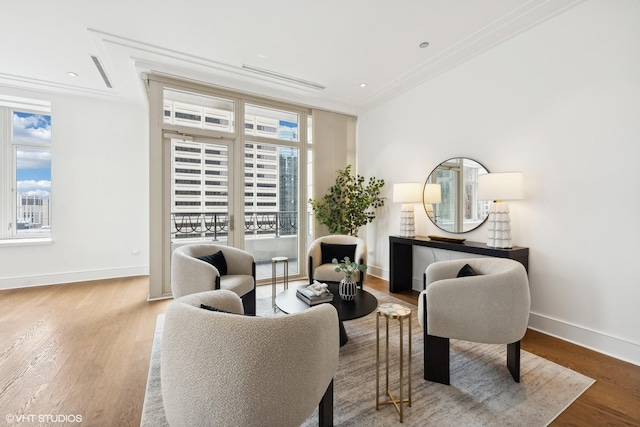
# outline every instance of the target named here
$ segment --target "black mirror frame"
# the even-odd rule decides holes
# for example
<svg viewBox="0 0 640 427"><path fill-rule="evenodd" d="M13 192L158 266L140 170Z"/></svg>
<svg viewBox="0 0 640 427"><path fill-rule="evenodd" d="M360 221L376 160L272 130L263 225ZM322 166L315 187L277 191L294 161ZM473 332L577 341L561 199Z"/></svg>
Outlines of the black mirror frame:
<svg viewBox="0 0 640 427"><path fill-rule="evenodd" d="M458 231L452 231L441 227L429 214L426 201L424 199L424 185L423 187L423 207L427 216L432 223L441 230L448 233L457 234L462 234L470 232L476 229L486 222L488 218L488 213L483 220L474 227L468 230ZM432 176L437 170L442 165L455 159L460 159L473 161L479 165L489 174L489 171L483 164L474 159L465 157L452 157L438 164L430 173L425 181L425 185L430 183L429 181Z"/></svg>

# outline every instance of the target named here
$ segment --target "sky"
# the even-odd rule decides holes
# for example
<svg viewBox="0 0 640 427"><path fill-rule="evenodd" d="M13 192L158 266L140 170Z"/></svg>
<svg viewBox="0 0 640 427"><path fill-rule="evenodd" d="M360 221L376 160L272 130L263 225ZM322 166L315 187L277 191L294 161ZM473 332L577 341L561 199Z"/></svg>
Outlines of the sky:
<svg viewBox="0 0 640 427"><path fill-rule="evenodd" d="M39 145L37 146L20 146L17 150L16 176L18 192L30 195L36 195L43 198L49 198L51 189L51 116L42 114L14 112L13 117L13 140L17 142L24 142Z"/></svg>

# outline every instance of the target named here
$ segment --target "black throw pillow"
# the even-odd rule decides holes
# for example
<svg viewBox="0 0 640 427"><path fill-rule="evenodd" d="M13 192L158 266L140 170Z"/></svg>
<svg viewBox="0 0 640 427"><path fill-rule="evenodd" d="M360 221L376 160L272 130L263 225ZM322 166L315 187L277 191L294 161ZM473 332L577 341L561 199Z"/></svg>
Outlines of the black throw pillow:
<svg viewBox="0 0 640 427"><path fill-rule="evenodd" d="M204 304L201 304L200 307L201 308L211 311L226 313L232 314L236 314L238 313L233 313L229 311L225 310L212 306Z"/></svg>
<svg viewBox="0 0 640 427"><path fill-rule="evenodd" d="M197 258L208 263L214 266L219 272L221 276L227 275L227 266L226 261L222 252L223 251L219 251L211 255L203 256Z"/></svg>
<svg viewBox="0 0 640 427"><path fill-rule="evenodd" d="M242 315L244 316L255 317L245 313L244 314L240 313L236 313L219 308L212 306L204 304L200 304L200 308L212 311L230 314L237 315Z"/></svg>
<svg viewBox="0 0 640 427"><path fill-rule="evenodd" d="M457 275L458 278L461 277L475 276L478 275L475 271L469 264L465 264L460 270Z"/></svg>
<svg viewBox="0 0 640 427"><path fill-rule="evenodd" d="M355 253L357 245L355 244L333 244L321 242L321 263L323 264L332 263L332 261L335 257L340 263L346 256L353 262L355 257Z"/></svg>
<svg viewBox="0 0 640 427"><path fill-rule="evenodd" d="M205 310L214 311L218 311L218 312L222 313L237 314L226 310L220 309L222 308L215 307L211 305L204 304L200 304L200 308L204 308Z"/></svg>

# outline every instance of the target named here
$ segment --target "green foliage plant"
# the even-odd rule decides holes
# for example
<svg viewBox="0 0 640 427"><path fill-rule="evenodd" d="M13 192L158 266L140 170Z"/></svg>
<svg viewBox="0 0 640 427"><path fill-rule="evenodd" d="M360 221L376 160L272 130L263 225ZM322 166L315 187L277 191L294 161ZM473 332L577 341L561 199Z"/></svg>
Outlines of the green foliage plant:
<svg viewBox="0 0 640 427"><path fill-rule="evenodd" d="M360 227L374 221L376 214L375 209L384 206L385 198L380 196L380 192L385 183L384 179L369 178L365 186L365 178L360 175L354 176L351 172L351 165L347 165L344 170L339 170L335 183L319 201L309 200L317 220L322 224L328 227L330 233L356 236Z"/></svg>
<svg viewBox="0 0 640 427"><path fill-rule="evenodd" d="M365 272L367 268L367 264L359 264L350 260L349 257L344 257L343 261L339 261L335 258L332 259L332 263L338 265L335 269L336 272L343 272L347 277L352 278L356 271Z"/></svg>

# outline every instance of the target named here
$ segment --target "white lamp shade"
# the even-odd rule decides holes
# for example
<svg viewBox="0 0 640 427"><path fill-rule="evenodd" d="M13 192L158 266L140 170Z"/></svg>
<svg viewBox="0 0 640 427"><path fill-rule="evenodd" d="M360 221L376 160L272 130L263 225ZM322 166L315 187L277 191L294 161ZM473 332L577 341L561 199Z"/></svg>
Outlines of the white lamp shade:
<svg viewBox="0 0 640 427"><path fill-rule="evenodd" d="M422 202L422 183L399 183L393 185L393 203L417 203Z"/></svg>
<svg viewBox="0 0 640 427"><path fill-rule="evenodd" d="M483 174L478 176L478 191L477 196L479 200L516 200L523 199L523 174L520 172L502 172L500 173L491 173Z"/></svg>
<svg viewBox="0 0 640 427"><path fill-rule="evenodd" d="M424 203L441 203L441 184L432 184L426 183L424 189Z"/></svg>

